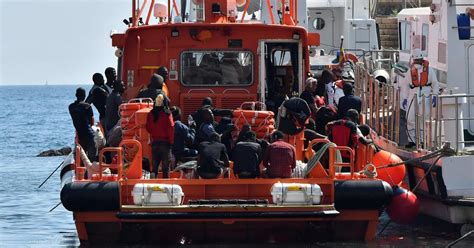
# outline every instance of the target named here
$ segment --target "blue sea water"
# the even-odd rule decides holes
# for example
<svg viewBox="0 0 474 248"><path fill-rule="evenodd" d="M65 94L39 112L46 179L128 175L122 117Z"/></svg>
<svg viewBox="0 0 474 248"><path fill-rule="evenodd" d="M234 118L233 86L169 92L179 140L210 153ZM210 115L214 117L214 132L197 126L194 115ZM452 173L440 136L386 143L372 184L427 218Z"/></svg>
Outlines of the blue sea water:
<svg viewBox="0 0 474 248"><path fill-rule="evenodd" d="M62 246L75 247L80 245L77 236L71 212L64 209L61 205L52 212L48 211L59 203L60 187L58 171L38 190L38 185L63 161L64 157L35 157L41 151L60 148L66 146L73 146L74 131L67 107L75 99L74 95L77 86L0 86L0 247L53 247ZM399 247L444 247L450 242L459 237L459 233L450 226L443 222L420 216L412 225L402 225L392 224L372 242L334 242L311 244L291 244L283 247ZM381 218L379 231L388 220L385 214ZM463 243L460 247L472 247L472 243ZM245 245L230 245L234 247L248 247ZM274 247L274 245L262 245L266 247Z"/></svg>
<svg viewBox="0 0 474 248"><path fill-rule="evenodd" d="M7 246L40 246L61 245L72 246L79 245L71 213L64 209L61 205L52 212L47 212L59 202L60 185L58 173L54 174L39 190L38 185L61 163L64 157L35 157L41 151L60 148L66 146L72 146L74 141L74 130L68 112L68 105L75 100L75 90L78 86L0 86L0 214L0 247Z"/></svg>

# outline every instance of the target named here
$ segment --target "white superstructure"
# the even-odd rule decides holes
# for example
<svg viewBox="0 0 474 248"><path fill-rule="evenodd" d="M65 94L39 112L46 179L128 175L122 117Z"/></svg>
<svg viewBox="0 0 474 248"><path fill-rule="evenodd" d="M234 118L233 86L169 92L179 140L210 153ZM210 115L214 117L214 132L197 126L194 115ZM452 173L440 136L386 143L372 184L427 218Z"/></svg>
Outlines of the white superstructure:
<svg viewBox="0 0 474 248"><path fill-rule="evenodd" d="M327 53L334 49L338 49L340 45L340 37L344 35L344 49L351 49L377 50L379 47L376 22L371 17L371 9L374 7L372 1L368 0L309 0L305 3L308 10L308 32L316 32L320 34L320 49L324 49Z"/></svg>
<svg viewBox="0 0 474 248"><path fill-rule="evenodd" d="M411 76L410 68L406 73L398 71L389 84L379 84L365 65L358 65L356 69L356 80L359 92L364 102L363 112L367 122L376 133L373 137L376 144L384 149L394 153L407 160L421 157L435 151L441 151L445 143L449 143L456 155L407 163L407 184L414 190L421 201L421 212L458 224L474 223L474 36L474 20L469 19L467 29L471 30L471 37L461 40L458 31L458 16L466 12L466 8L474 8L474 0L434 0L430 7L422 8L404 9L398 14L399 38L399 64L410 67L412 54L415 49L420 49L434 71L442 89L441 94L424 96L430 98L437 97L437 105L433 107L425 103L402 104L408 99ZM414 111L416 118L416 134L414 140L407 140L403 115L408 111ZM416 142L416 149L405 148L404 145L409 141Z"/></svg>

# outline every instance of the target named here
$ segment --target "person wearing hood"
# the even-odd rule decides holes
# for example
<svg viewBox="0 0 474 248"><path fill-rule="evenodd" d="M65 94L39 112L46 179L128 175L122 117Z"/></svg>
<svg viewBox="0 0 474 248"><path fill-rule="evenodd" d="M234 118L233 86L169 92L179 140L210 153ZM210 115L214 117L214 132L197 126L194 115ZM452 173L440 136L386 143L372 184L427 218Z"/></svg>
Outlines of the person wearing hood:
<svg viewBox="0 0 474 248"><path fill-rule="evenodd" d="M316 88L317 84L317 80L314 78L310 77L306 79L305 86L305 90L301 93L300 98L304 100L308 105L311 111L313 116L315 115L318 109L314 95Z"/></svg>
<svg viewBox="0 0 474 248"><path fill-rule="evenodd" d="M106 103L106 107L105 130L104 128L107 137L109 132L116 124L117 124L120 119L119 112L119 107L121 103L122 105L122 99L121 95L123 94L125 88L123 82L121 81L114 81L113 89L111 93L108 97Z"/></svg>
<svg viewBox="0 0 474 248"><path fill-rule="evenodd" d="M163 178L169 178L169 168L171 161L171 153L174 142L174 121L169 109L164 106L165 98L163 94L159 94L154 101L154 106L147 116L146 129L150 134L152 142L152 152L153 168L152 172L157 175L159 171L159 165L161 162L162 166Z"/></svg>
<svg viewBox="0 0 474 248"><path fill-rule="evenodd" d="M170 100L163 90L164 81L163 77L157 74L153 74L150 79L150 83L149 83L147 88L146 89L142 89L138 94L136 98L150 98L154 100L155 100L157 96L161 94L164 98L164 107L169 107Z"/></svg>
<svg viewBox="0 0 474 248"><path fill-rule="evenodd" d="M168 80L169 73L167 67L163 66L162 66L158 68L156 74L157 74L163 78L163 82L166 83Z"/></svg>

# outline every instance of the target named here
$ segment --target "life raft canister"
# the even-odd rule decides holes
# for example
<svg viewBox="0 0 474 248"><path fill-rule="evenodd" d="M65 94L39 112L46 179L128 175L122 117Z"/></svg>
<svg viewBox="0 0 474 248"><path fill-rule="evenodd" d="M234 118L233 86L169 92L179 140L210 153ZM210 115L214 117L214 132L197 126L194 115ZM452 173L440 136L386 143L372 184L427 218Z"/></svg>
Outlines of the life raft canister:
<svg viewBox="0 0 474 248"><path fill-rule="evenodd" d="M431 86L429 85L428 84L428 75L429 63L427 60L423 60L422 69L421 76L420 74L421 79L418 78L418 70L414 63L411 67L411 73L412 83L412 87L418 87Z"/></svg>

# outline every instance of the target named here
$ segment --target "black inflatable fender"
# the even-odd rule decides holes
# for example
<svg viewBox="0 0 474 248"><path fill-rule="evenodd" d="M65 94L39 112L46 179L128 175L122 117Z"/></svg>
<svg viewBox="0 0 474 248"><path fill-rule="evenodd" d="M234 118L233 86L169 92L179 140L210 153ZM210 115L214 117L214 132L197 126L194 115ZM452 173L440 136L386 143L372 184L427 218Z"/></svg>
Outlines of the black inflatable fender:
<svg viewBox="0 0 474 248"><path fill-rule="evenodd" d="M336 209L378 209L390 203L393 196L393 191L391 186L387 182L380 180L344 180L342 181L335 181L335 205Z"/></svg>
<svg viewBox="0 0 474 248"><path fill-rule="evenodd" d="M118 182L74 182L65 184L61 191L60 197L63 205L67 210L72 211L84 212L91 211L118 211L120 207L120 188Z"/></svg>

